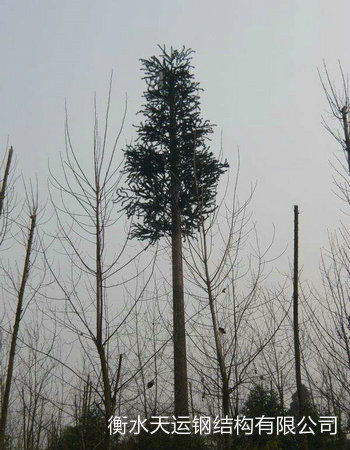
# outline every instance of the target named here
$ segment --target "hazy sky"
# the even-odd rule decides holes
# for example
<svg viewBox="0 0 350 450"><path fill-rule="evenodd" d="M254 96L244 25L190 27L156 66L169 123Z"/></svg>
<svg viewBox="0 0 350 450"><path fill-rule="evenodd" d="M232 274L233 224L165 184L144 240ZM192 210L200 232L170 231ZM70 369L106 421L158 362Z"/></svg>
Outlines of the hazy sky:
<svg viewBox="0 0 350 450"><path fill-rule="evenodd" d="M289 254L292 250L292 205L298 203L300 210L302 260L307 274L316 273L319 260L319 248L327 244L327 229L335 229L341 217L340 203L332 192L332 170L328 162L338 148L322 127L321 116L327 108L317 72L325 58L330 72L338 79L337 63L340 59L345 71L350 73L350 4L348 0L309 0L163 1L47 0L0 0L0 52L2 67L0 74L0 148L5 149L8 135L15 149L21 170L28 176L37 173L44 183L47 176L47 161L54 165L60 151L64 149L64 104L67 100L73 139L79 156L88 155L91 150L93 109L93 96L96 91L101 114L106 95L110 73L114 69L113 109L111 129L118 129L126 92L128 97L128 111L121 147L136 134L131 126L139 121L135 114L139 108L144 84L141 78L139 58L146 58L158 52L157 45L190 46L195 50L194 62L196 75L205 91L202 96L202 115L218 125L213 150L217 148L222 128L225 155L234 168L238 145L242 162L241 193L247 192L250 183L258 182L253 206L255 218L264 240L276 226L276 244L279 249L289 242Z"/></svg>

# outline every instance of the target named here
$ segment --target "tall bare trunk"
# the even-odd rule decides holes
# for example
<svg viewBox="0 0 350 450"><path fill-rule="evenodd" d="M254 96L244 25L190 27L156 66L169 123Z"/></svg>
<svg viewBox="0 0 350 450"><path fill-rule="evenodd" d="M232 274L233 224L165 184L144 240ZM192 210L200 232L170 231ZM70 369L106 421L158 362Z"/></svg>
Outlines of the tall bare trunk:
<svg viewBox="0 0 350 450"><path fill-rule="evenodd" d="M203 251L204 249L203 259L205 270L205 276L210 309L216 350L221 379L222 410L224 416L229 417L231 416L230 394L229 387L229 380L226 368L225 360L222 346L221 337L218 327L218 323L216 313L212 288L212 284L209 272L208 261L208 256L206 236L203 221L202 222L201 226L203 239ZM225 450L230 450L230 436L227 432L224 436L224 446Z"/></svg>
<svg viewBox="0 0 350 450"><path fill-rule="evenodd" d="M17 305L15 317L11 339L9 357L8 361L6 378L4 392L1 406L0 429L0 450L5 450L5 436L10 394L13 376L13 372L15 357L18 333L23 310L24 294L30 268L30 260L36 224L36 220L35 211L31 217L29 232L26 247L26 252L20 287L18 292L17 301Z"/></svg>
<svg viewBox="0 0 350 450"><path fill-rule="evenodd" d="M102 242L101 228L102 226L100 222L101 218L101 208L99 182L97 175L96 177L96 211L95 215L96 221L96 243L95 241L96 249L96 338L95 343L98 354L99 355L103 388L103 394L105 413L105 438L104 443L106 450L110 450L112 443L111 436L108 430L108 422L114 411L114 407L112 399L111 384L110 380L108 363L105 346L103 340L103 287L102 264Z"/></svg>
<svg viewBox="0 0 350 450"><path fill-rule="evenodd" d="M294 264L293 287L293 312L294 334L295 363L296 380L299 410L299 421L305 414L305 403L304 394L301 377L301 367L300 344L299 334L298 301L299 300L298 295L298 261L299 257L298 253L299 239L298 217L299 213L297 204L294 207ZM303 449L308 450L308 446L307 435L301 435Z"/></svg>

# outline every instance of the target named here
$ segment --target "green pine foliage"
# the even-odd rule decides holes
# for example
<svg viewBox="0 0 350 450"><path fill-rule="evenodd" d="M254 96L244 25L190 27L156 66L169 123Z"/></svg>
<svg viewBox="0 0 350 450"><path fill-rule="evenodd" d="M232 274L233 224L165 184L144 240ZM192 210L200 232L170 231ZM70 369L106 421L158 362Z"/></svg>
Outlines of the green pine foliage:
<svg viewBox="0 0 350 450"><path fill-rule="evenodd" d="M330 449L337 450L345 450L347 447L346 436L342 429L340 417L338 417L338 432L336 436L332 436L326 433L321 434L319 425L313 428L316 434L308 434L308 446L309 450L326 450ZM304 385L302 386L305 405L305 422L310 424L310 417L314 422L318 423L319 417L323 415L326 416L332 416L335 414L325 411L319 413L312 399L310 391ZM299 404L297 392L293 392L290 407L287 414L295 417L296 423L298 419ZM298 441L294 448L298 449L302 449L301 443Z"/></svg>
<svg viewBox="0 0 350 450"><path fill-rule="evenodd" d="M208 121L201 118L199 93L201 90L192 73L191 56L193 52L191 49L172 50L168 53L164 46L160 56L142 60L145 81L147 86L144 96L146 102L140 111L144 119L137 128L138 137L135 144L127 146L125 153L125 163L124 172L127 178L127 186L118 191L120 201L129 218L134 217L132 235L142 240L148 240L153 243L163 236L171 235L171 204L175 181L179 207L181 214L183 235L192 235L202 219L215 210L216 191L219 178L229 165L218 161L208 147L208 135L213 132L213 125Z"/></svg>
<svg viewBox="0 0 350 450"><path fill-rule="evenodd" d="M262 383L253 385L245 402L242 414L248 418L269 417L275 417L283 415L284 411L276 393L272 388L266 388ZM233 435L233 442L234 448L241 450L268 450L272 449L285 450L289 449L284 436L275 433L271 435L263 434L259 435L256 429L252 435L247 435L241 434L238 436Z"/></svg>
<svg viewBox="0 0 350 450"><path fill-rule="evenodd" d="M277 393L272 389L268 389L262 384L255 384L252 388L246 401L243 410L243 414L248 417L257 417L263 415L273 417L283 415L283 410L281 405L279 401Z"/></svg>

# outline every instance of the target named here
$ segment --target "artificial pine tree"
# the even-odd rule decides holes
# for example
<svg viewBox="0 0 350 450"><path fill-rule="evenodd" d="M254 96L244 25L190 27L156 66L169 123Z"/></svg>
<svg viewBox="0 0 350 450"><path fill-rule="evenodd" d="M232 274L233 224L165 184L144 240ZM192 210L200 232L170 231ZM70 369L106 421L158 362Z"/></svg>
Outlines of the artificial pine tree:
<svg viewBox="0 0 350 450"><path fill-rule="evenodd" d="M182 237L193 236L201 223L215 208L217 186L220 175L225 171L229 164L217 161L207 144L208 136L213 130L213 125L208 121L202 119L200 114L199 83L195 82L191 62L193 50L184 48L167 52L164 46L159 57L154 56L149 59L142 60L145 81L147 86L144 96L146 102L140 111L144 119L137 128L138 137L135 144L127 146L125 153L125 161L126 187L120 189L118 193L123 208L129 217L133 217L132 236L153 243L165 236L169 236L172 244L173 316L175 412L176 416L188 414L188 402L184 302L182 253Z"/></svg>

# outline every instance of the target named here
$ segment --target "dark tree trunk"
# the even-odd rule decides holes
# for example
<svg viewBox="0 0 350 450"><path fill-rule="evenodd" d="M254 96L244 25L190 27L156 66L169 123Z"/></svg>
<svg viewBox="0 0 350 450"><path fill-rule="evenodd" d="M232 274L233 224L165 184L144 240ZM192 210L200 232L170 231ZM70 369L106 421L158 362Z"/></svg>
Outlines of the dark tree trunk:
<svg viewBox="0 0 350 450"><path fill-rule="evenodd" d="M347 156L349 175L350 173L350 133L348 119L348 109L345 105L342 109L342 118L344 134L344 139L346 155Z"/></svg>
<svg viewBox="0 0 350 450"><path fill-rule="evenodd" d="M205 248L205 267L210 309L211 313L217 356L222 384L221 390L222 396L222 408L224 417L231 417L230 391L229 388L229 379L226 368L220 333L218 329L217 320L215 309L214 300L212 292L210 278L208 269L207 258L206 244L204 244ZM231 443L230 435L226 433L224 436L224 449L229 450Z"/></svg>
<svg viewBox="0 0 350 450"><path fill-rule="evenodd" d="M187 376L186 346L185 327L184 300L183 275L182 252L181 218L179 212L175 206L172 216L172 223L173 227L172 238L172 269L173 291L173 328L174 350L174 383L175 397L175 416L188 415L188 399Z"/></svg>
<svg viewBox="0 0 350 450"><path fill-rule="evenodd" d="M13 148L11 147L8 153L7 162L5 168L4 176L3 179L0 192L0 217L2 216L3 210L4 201L6 193L8 179L10 171L11 164L13 152Z"/></svg>
<svg viewBox="0 0 350 450"><path fill-rule="evenodd" d="M297 204L294 207L294 264L293 287L293 312L294 334L295 363L296 380L299 410L299 421L305 414L305 402L301 376L301 363L300 348L299 331L298 308L298 247L299 243L298 228L298 217L299 213ZM308 441L306 435L302 433L301 439L303 450L308 450Z"/></svg>
<svg viewBox="0 0 350 450"><path fill-rule="evenodd" d="M97 175L96 177L96 213L95 217L96 221L96 227L95 231L96 235L95 239L96 259L96 336L95 345L99 356L103 388L103 398L105 411L105 433L104 442L105 450L111 450L112 442L111 435L108 431L108 422L114 411L114 407L112 399L111 386L108 364L105 346L103 340L103 315L104 311L103 304L103 288L102 265L102 238L101 233L102 227L100 221L101 213L100 188Z"/></svg>
<svg viewBox="0 0 350 450"><path fill-rule="evenodd" d="M31 220L28 237L26 248L26 252L20 287L18 292L16 312L15 317L11 339L5 386L1 405L0 428L0 450L4 450L6 445L5 440L5 436L11 387L12 383L18 334L23 311L24 295L27 281L30 269L30 260L36 224L36 219L35 212L34 210Z"/></svg>

